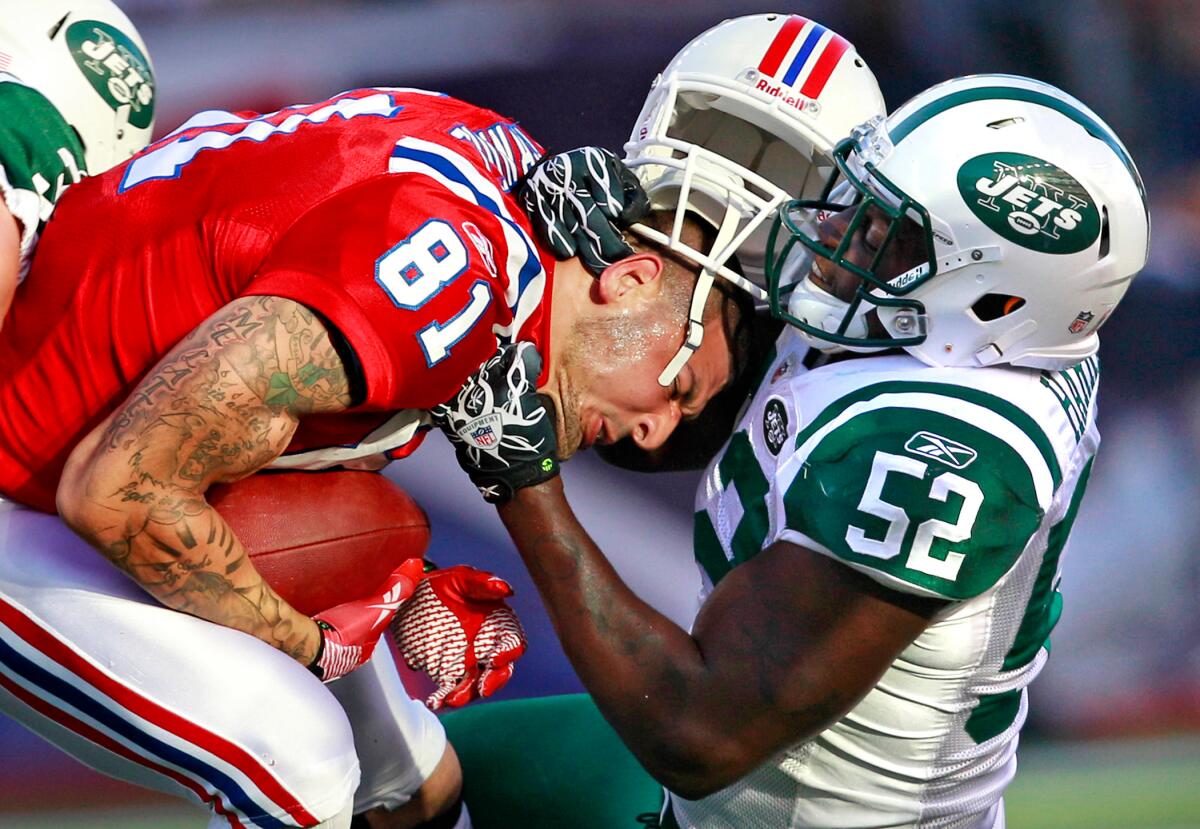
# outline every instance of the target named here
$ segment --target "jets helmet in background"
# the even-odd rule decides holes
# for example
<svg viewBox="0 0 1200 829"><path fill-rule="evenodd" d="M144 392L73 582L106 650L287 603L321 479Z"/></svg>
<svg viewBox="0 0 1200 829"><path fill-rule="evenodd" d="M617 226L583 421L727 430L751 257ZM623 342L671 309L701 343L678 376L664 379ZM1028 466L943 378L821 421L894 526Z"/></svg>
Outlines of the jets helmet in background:
<svg viewBox="0 0 1200 829"><path fill-rule="evenodd" d="M152 68L142 38L127 17L110 0L0 0L0 65L1 69L42 93L77 132L84 147L88 173L99 173L129 157L149 142L153 125L156 92Z"/></svg>
<svg viewBox="0 0 1200 829"><path fill-rule="evenodd" d="M1098 332L1148 258L1149 214L1142 180L1128 152L1111 128L1081 102L1050 84L1018 76L980 75L950 80L919 94L884 120L865 125L837 149L838 172L826 183L825 198L838 191L857 204L845 241L870 210L883 211L889 223L888 243L903 231L920 238L925 261L899 275L874 271L883 251L865 269L845 260L846 243L831 250L805 224L811 205L796 201L783 209L772 256L772 308L820 347L865 350L902 346L927 364L945 366L1009 364L1047 369L1066 369L1097 352ZM840 302L809 279L790 287L778 272L796 269L795 242L813 256L829 259L864 279L852 302ZM865 316L874 308L889 337L869 337Z"/></svg>
<svg viewBox="0 0 1200 829"><path fill-rule="evenodd" d="M797 15L763 14L727 20L696 37L678 53L656 80L625 148L627 164L635 171L655 208L685 207L718 230L710 250L695 251L681 241L684 211L679 211L670 237L637 225L633 230L701 263L705 268L694 295L688 341L660 381L669 383L699 343L699 318L715 273L721 275L765 302L764 258L771 220L781 203L798 196L816 196L833 167L832 150L855 126L886 111L875 76L846 39L818 23ZM736 253L739 269L725 265Z"/></svg>

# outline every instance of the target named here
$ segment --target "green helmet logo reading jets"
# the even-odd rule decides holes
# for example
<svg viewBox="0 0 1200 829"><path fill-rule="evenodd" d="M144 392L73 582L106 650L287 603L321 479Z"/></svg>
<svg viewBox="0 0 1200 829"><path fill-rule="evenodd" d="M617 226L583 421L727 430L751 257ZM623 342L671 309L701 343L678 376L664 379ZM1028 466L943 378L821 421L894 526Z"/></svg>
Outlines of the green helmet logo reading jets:
<svg viewBox="0 0 1200 829"><path fill-rule="evenodd" d="M100 21L83 20L73 23L68 29L66 35L67 44L80 70L95 90L115 112L125 106L129 108L128 122L139 129L148 127L153 120L155 91L153 77L147 58L130 38L118 29Z"/></svg>
<svg viewBox="0 0 1200 829"><path fill-rule="evenodd" d="M1052 254L1072 254L1088 248L1099 236L1101 220L1093 198L1075 178L1057 166L1035 157L1017 153L989 153L969 159L959 169L957 179L959 191L969 208L984 224L1009 241L1038 252Z"/></svg>

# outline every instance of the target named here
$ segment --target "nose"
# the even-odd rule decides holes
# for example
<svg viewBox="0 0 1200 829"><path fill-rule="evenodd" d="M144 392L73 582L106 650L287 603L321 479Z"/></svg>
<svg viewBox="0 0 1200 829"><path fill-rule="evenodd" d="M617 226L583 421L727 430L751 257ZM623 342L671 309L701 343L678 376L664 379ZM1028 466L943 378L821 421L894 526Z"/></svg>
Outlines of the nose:
<svg viewBox="0 0 1200 829"><path fill-rule="evenodd" d="M656 411L643 413L635 419L631 433L632 438L637 446L644 450L656 450L665 443L678 425L683 415L676 401L670 400Z"/></svg>
<svg viewBox="0 0 1200 829"><path fill-rule="evenodd" d="M818 225L817 230L818 241L823 245L832 249L836 249L842 240L849 225L849 218L846 214L850 211L843 211L826 216Z"/></svg>

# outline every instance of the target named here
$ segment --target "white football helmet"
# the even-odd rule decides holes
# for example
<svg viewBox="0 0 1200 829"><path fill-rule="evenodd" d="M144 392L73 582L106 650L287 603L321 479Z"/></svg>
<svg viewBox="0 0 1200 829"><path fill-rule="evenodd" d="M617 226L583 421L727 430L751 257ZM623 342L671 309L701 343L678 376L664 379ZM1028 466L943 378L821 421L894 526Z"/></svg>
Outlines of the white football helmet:
<svg viewBox="0 0 1200 829"><path fill-rule="evenodd" d="M143 40L127 17L109 0L0 0L0 68L42 93L77 132L85 149L87 172L97 174L127 158L150 142L157 94L152 69Z"/></svg>
<svg viewBox="0 0 1200 829"><path fill-rule="evenodd" d="M1124 145L1093 111L1054 86L1027 78L1004 75L979 75L950 80L919 94L886 119L866 124L837 149L838 172L831 176L821 199L839 195L858 205L840 242L824 245L806 222L812 205L793 201L782 210L768 268L773 312L797 326L808 341L824 349L876 350L900 346L928 364L942 366L983 366L1001 363L1047 369L1067 368L1097 352L1097 332L1148 259L1149 215L1142 180ZM827 259L863 278L852 302L839 301L808 278L789 286L786 275L797 269L797 250L809 254L800 272L809 274L815 257ZM888 236L871 264L861 268L843 257L854 231L870 210L882 210L887 218ZM880 272L884 249L902 234L919 247L921 262L901 273ZM867 315L874 309L887 337L868 335Z"/></svg>
<svg viewBox="0 0 1200 829"><path fill-rule="evenodd" d="M698 36L683 48L656 79L626 147L626 163L635 171L655 208L687 207L717 229L716 241L708 251L697 251L681 242L684 210L678 210L671 237L637 224L633 230L704 266L693 300L689 333L684 346L659 379L668 386L702 339L700 316L715 275L720 275L765 301L764 261L770 222L780 205L791 198L817 195L833 167L832 150L855 126L886 111L875 77L848 41L826 27L798 15L762 14L727 20ZM741 273L725 264L736 252Z"/></svg>

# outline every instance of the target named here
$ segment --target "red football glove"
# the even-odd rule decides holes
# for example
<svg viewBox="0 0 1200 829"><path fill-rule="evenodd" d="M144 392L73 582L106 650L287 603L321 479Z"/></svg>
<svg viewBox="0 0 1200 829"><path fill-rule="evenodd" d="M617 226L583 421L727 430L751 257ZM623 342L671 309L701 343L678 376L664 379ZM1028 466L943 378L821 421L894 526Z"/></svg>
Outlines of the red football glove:
<svg viewBox="0 0 1200 829"><path fill-rule="evenodd" d="M402 603L411 596L423 573L425 563L419 558L413 558L406 561L383 582L371 596L341 604L313 616L322 637L317 654L310 668L322 681L328 683L347 674L367 661L372 654L380 635L392 621Z"/></svg>
<svg viewBox="0 0 1200 829"><path fill-rule="evenodd" d="M431 572L418 586L395 620L393 631L399 650L409 668L426 673L439 687L425 702L434 711L445 705L458 708L481 696L486 698L502 687L512 676L515 662L526 650L525 634L515 614L503 600L513 593L511 586L501 578L468 566L456 566Z"/></svg>

